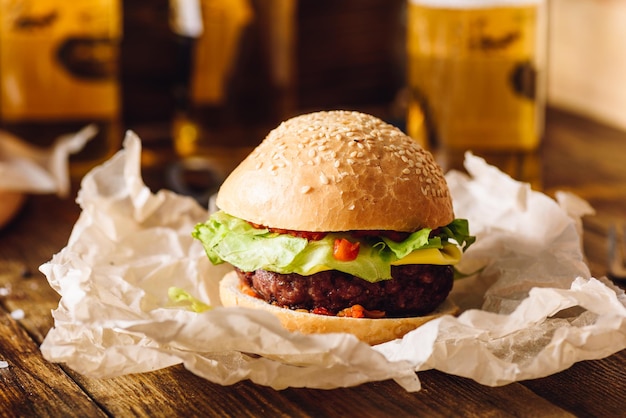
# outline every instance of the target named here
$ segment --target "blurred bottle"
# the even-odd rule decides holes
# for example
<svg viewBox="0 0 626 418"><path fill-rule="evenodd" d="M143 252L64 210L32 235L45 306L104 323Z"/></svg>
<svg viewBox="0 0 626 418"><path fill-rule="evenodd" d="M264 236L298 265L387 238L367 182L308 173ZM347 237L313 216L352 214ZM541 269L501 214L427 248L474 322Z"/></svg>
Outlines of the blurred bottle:
<svg viewBox="0 0 626 418"><path fill-rule="evenodd" d="M294 106L295 26L296 0L171 0L174 31L179 35L179 75L176 89L177 108L173 124L174 147L179 157L208 156L218 147L251 147L259 143L269 131L289 116Z"/></svg>
<svg viewBox="0 0 626 418"><path fill-rule="evenodd" d="M121 0L0 0L0 127L36 145L49 146L60 135L76 132L88 124L96 123L99 132L81 152L71 158L71 172L76 175L82 175L90 168L112 155L120 147L121 135L119 124L120 108L118 70L119 44L122 33Z"/></svg>

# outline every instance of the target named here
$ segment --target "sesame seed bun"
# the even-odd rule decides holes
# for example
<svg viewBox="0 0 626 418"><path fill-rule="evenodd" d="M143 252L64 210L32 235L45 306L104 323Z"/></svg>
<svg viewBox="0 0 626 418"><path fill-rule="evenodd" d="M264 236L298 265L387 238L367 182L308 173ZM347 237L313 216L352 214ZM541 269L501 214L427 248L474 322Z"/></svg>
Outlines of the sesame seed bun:
<svg viewBox="0 0 626 418"><path fill-rule="evenodd" d="M430 153L398 129L371 115L348 111L327 111L307 114L289 119L270 132L264 140L227 178L218 192L216 203L219 208L232 215L260 225L291 230L311 231L383 230L412 231L426 227L433 229L450 223L454 217L450 194L442 172Z"/></svg>
<svg viewBox="0 0 626 418"><path fill-rule="evenodd" d="M292 332L300 332L304 334L343 332L352 334L361 340L369 344L374 345L400 338L407 333L432 320L446 314L453 315L458 314L459 308L448 298L434 311L427 315L414 317L392 318L355 318L321 315L282 308L268 303L261 299L250 296L241 291L239 279L235 272L229 272L220 282L220 298L224 306L229 307L235 306L265 310L276 316L283 327Z"/></svg>

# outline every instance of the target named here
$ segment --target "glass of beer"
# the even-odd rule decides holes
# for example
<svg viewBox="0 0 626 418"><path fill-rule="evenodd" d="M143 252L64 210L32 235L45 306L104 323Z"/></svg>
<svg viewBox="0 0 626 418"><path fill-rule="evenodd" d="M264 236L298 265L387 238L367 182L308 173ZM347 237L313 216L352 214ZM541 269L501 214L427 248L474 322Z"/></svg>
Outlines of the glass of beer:
<svg viewBox="0 0 626 418"><path fill-rule="evenodd" d="M74 133L88 125L95 124L99 132L79 153L71 157L71 172L80 177L92 167L108 158L118 149L121 142L120 114L119 59L119 44L122 34L122 2L118 0L83 0L77 1L55 0L0 0L0 127L38 146L48 147L60 136Z"/></svg>
<svg viewBox="0 0 626 418"><path fill-rule="evenodd" d="M545 0L410 0L408 5L407 38L407 69L410 100L407 117L407 132L414 138L430 148L453 150L529 152L537 149L540 143L544 126L547 19L547 8Z"/></svg>

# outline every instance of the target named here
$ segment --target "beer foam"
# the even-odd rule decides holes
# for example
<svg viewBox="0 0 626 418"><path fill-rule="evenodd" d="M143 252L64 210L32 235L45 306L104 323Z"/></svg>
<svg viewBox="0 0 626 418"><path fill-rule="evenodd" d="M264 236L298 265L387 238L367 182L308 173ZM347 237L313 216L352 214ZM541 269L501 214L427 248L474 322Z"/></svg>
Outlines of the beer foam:
<svg viewBox="0 0 626 418"><path fill-rule="evenodd" d="M494 7L527 6L530 5L538 5L544 3L546 0L409 0L412 4L442 9L442 8L457 9L474 9Z"/></svg>

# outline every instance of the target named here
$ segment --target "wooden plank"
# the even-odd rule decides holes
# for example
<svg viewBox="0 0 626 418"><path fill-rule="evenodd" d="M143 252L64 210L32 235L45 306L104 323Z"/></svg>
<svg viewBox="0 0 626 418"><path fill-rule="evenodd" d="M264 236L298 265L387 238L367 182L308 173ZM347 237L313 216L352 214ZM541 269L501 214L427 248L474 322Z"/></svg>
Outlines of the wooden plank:
<svg viewBox="0 0 626 418"><path fill-rule="evenodd" d="M548 114L548 121L546 135L542 151L542 157L544 184L550 195L556 190L568 190L589 201L597 209L599 217L610 218L617 216L625 216L626 204L626 166L624 162L624 141L626 141L626 132L580 118L570 114L552 109Z"/></svg>
<svg viewBox="0 0 626 418"><path fill-rule="evenodd" d="M188 372L181 366L177 366L154 372L103 380L91 379L75 374L74 378L110 414L114 416L178 416L212 415L221 416L283 416L296 417L319 416L344 416L353 415L365 417L386 416L421 416L438 417L459 415L460 411L467 417L500 416L534 417L539 416L570 417L574 415L546 400L519 384L496 388L488 388L470 380L448 375L433 370L419 374L425 387L418 393L407 393L392 381L370 383L355 387L324 390L293 388L277 391L245 381L231 386L222 386L207 381ZM120 392L128 395L119 397Z"/></svg>
<svg viewBox="0 0 626 418"><path fill-rule="evenodd" d="M103 412L59 366L48 362L44 359L35 343L7 312L0 310L0 360L8 362L8 367L0 369L0 415L9 417L42 416L91 417L106 416Z"/></svg>
<svg viewBox="0 0 626 418"><path fill-rule="evenodd" d="M24 328L37 343L41 343L47 332L53 325L51 311L58 306L59 295L51 288L42 274L38 272L33 273L24 263L13 261L4 261L0 266L0 288L3 292L0 296L0 301L8 312L23 311L23 318L19 320Z"/></svg>
<svg viewBox="0 0 626 418"><path fill-rule="evenodd" d="M58 306L59 295L49 285L45 277L38 270L39 266L49 260L66 245L73 226L80 213L80 209L72 197L62 199L54 195L38 195L29 197L22 211L12 224L0 232L0 302L9 312L21 308L24 312L24 318L21 323L36 342L40 344L53 323L50 311Z"/></svg>
<svg viewBox="0 0 626 418"><path fill-rule="evenodd" d="M614 355L604 359L577 363L567 370L563 372L540 379L532 380L522 383L535 393L566 410L573 411L580 417L611 417L626 416L626 381L624 377L626 370L626 349Z"/></svg>
<svg viewBox="0 0 626 418"><path fill-rule="evenodd" d="M501 416L534 417L540 416L569 417L573 415L543 399L519 384L512 384L507 386L495 388L486 387L471 380L432 370L419 373L423 388L417 393L406 392L390 381L372 383L352 388L337 389L333 390L333 403L327 402L328 392L320 390L292 389L285 390L286 397L294 403L299 405L313 416L387 416L402 417L417 416L438 417L461 416L468 417Z"/></svg>
<svg viewBox="0 0 626 418"><path fill-rule="evenodd" d="M109 379L92 379L70 372L75 380L112 416L126 416L149 417L159 416L176 417L203 416L272 417L303 417L310 416L297 404L284 397L281 392L246 381L227 386L212 383L187 371L183 366L174 366L169 368L152 372L125 376Z"/></svg>

